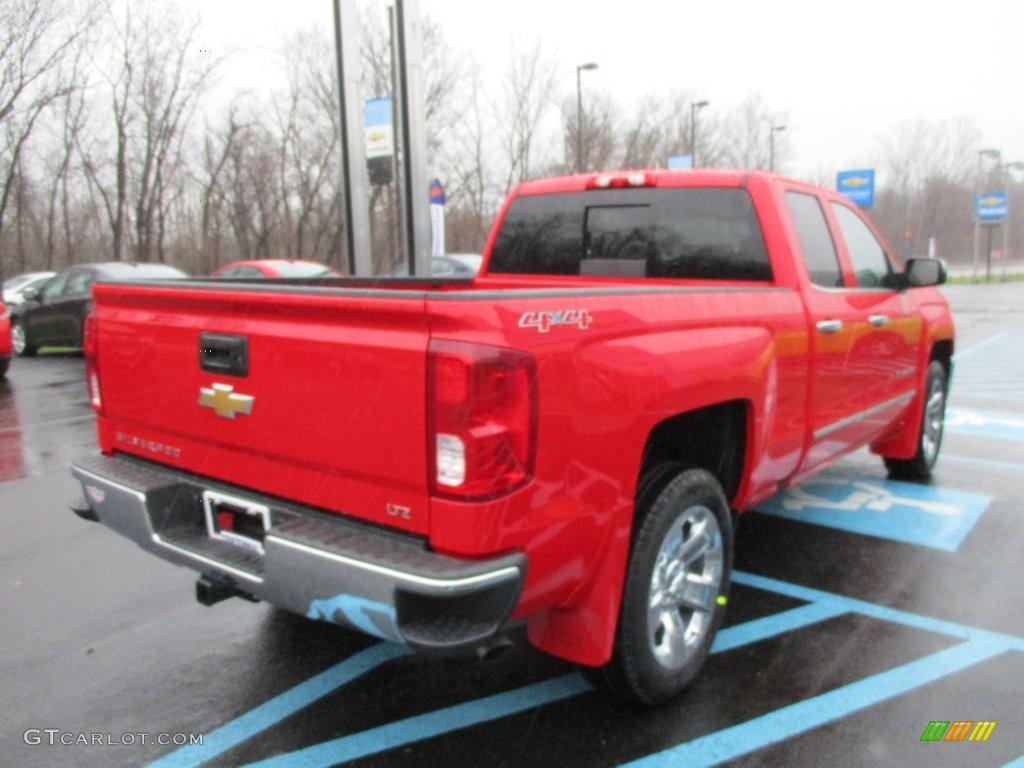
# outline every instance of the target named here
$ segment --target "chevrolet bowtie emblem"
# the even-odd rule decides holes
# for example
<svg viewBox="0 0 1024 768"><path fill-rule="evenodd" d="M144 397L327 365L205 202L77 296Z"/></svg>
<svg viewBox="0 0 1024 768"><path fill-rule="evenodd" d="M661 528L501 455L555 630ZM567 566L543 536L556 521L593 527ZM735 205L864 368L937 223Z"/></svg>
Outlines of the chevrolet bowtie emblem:
<svg viewBox="0 0 1024 768"><path fill-rule="evenodd" d="M234 419L237 412L248 416L251 412L254 401L254 396L236 394L232 391L234 386L214 383L212 388L201 388L198 404L204 407L212 408L217 416Z"/></svg>

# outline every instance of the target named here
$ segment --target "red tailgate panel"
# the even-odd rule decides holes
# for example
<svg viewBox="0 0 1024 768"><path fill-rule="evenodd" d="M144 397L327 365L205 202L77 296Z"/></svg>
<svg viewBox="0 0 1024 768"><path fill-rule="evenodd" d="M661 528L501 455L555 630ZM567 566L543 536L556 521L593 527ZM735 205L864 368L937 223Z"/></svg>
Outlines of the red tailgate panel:
<svg viewBox="0 0 1024 768"><path fill-rule="evenodd" d="M96 293L99 334L98 358L103 401L100 435L103 451L119 450L156 460L219 480L423 534L429 531L424 402L427 335L422 296L310 289L305 292L233 289L210 290L97 286ZM245 337L248 355L247 376L216 374L200 369L200 336L203 332ZM252 397L250 412L227 417L200 403L202 390L213 390L215 383L235 396Z"/></svg>

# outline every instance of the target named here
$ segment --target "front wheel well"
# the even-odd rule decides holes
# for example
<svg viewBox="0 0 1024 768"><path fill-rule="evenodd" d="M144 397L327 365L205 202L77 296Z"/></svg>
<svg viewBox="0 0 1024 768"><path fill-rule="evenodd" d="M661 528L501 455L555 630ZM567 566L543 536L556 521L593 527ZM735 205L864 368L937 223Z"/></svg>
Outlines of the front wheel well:
<svg viewBox="0 0 1024 768"><path fill-rule="evenodd" d="M673 416L659 423L652 429L645 446L639 475L642 479L647 472L661 464L670 463L688 469L700 468L709 471L719 482L728 500L734 499L742 481L746 450L747 426L747 405L742 401L728 401Z"/></svg>
<svg viewBox="0 0 1024 768"><path fill-rule="evenodd" d="M953 351L953 344L952 340L940 340L935 343L931 350L930 361L939 361L946 370L947 377L951 374Z"/></svg>

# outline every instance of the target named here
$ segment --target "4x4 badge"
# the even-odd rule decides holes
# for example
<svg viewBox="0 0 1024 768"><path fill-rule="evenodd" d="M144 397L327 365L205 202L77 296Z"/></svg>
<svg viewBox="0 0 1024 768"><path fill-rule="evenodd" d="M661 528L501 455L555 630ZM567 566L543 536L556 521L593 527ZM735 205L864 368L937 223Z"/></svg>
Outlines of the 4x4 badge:
<svg viewBox="0 0 1024 768"><path fill-rule="evenodd" d="M212 388L201 388L198 404L204 407L212 408L217 416L234 419L237 412L248 416L251 412L254 401L254 396L233 393L234 386L214 383Z"/></svg>

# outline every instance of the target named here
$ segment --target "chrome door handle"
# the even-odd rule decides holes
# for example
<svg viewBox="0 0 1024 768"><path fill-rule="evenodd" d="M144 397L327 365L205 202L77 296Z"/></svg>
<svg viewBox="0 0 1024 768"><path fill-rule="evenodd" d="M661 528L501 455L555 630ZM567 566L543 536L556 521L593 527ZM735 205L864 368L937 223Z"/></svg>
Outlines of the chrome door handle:
<svg viewBox="0 0 1024 768"><path fill-rule="evenodd" d="M890 318L885 315L880 314L878 315L873 315L868 318L869 323L876 328L886 326L889 322Z"/></svg>
<svg viewBox="0 0 1024 768"><path fill-rule="evenodd" d="M833 334L843 329L843 322L840 320L824 320L818 322L816 326L819 332L826 334Z"/></svg>

